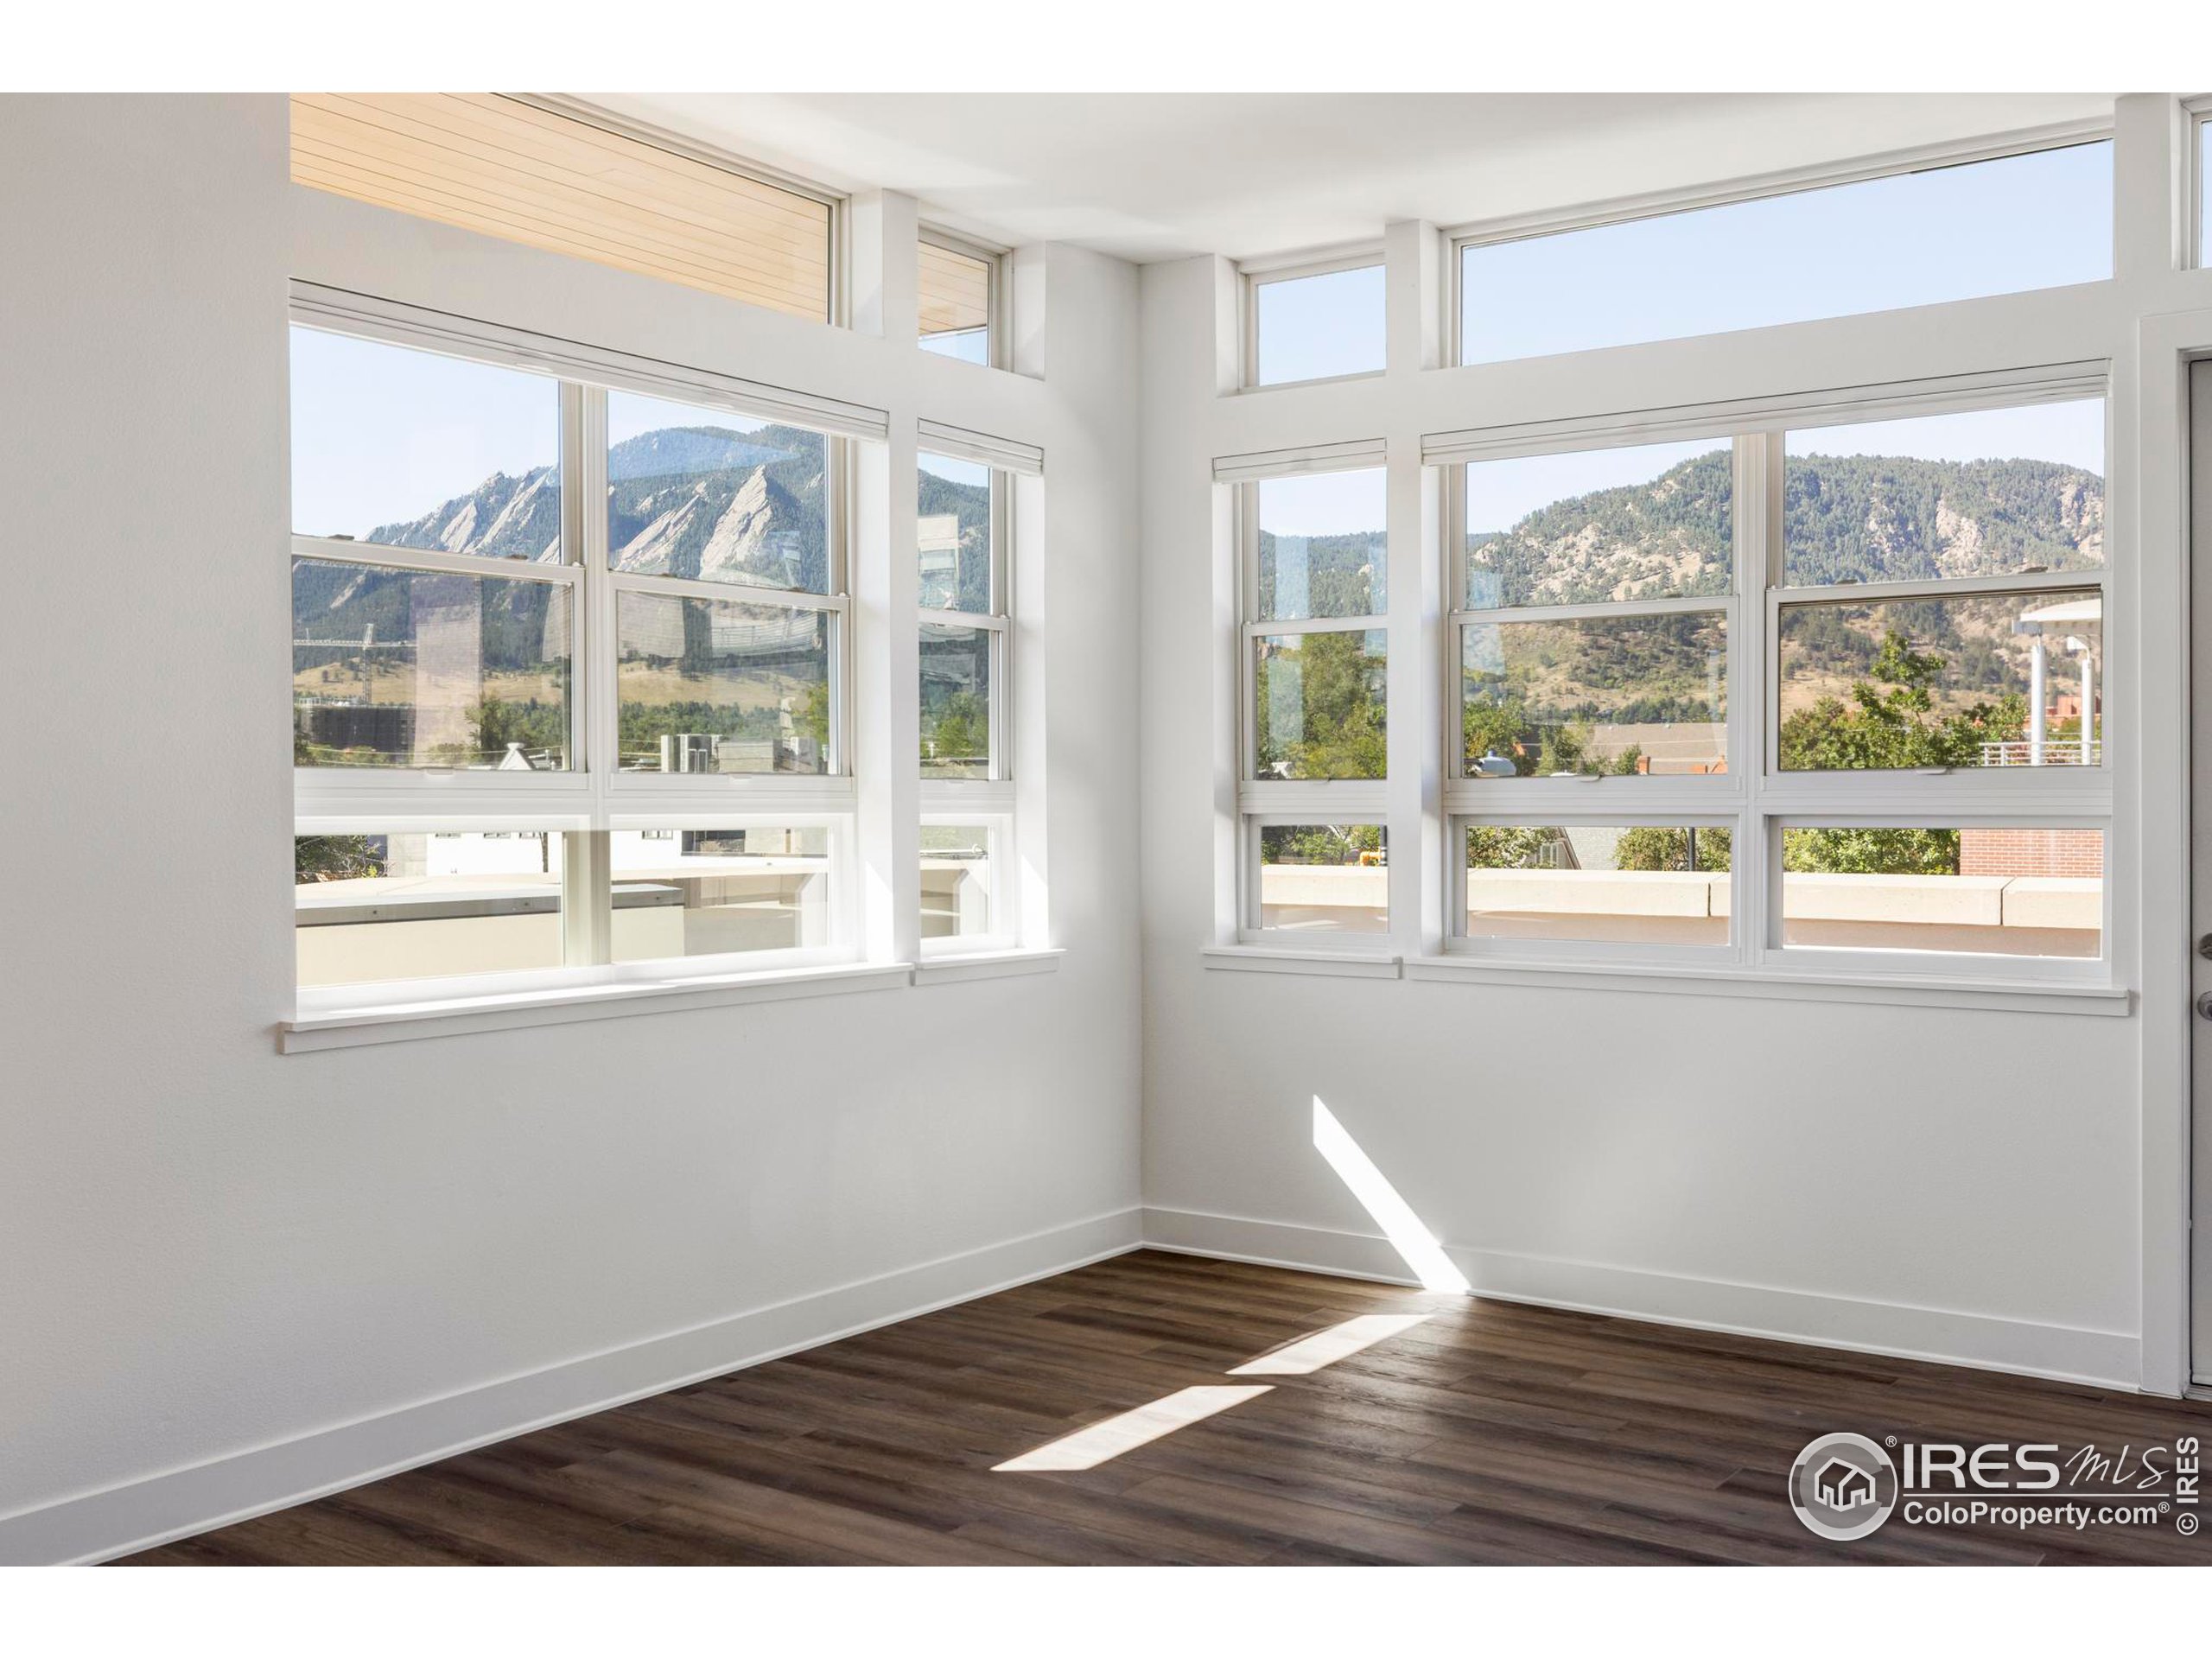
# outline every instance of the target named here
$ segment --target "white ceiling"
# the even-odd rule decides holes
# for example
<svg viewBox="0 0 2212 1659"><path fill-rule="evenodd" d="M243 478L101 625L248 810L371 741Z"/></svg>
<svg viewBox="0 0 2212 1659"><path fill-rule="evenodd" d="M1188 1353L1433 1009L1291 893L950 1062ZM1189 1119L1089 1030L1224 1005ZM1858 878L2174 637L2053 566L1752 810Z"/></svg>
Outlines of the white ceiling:
<svg viewBox="0 0 2212 1659"><path fill-rule="evenodd" d="M834 95L587 94L602 107L841 189L886 187L916 195L931 221L1003 244L1059 239L1143 262L1208 251L1245 257L1374 238L1387 220L1417 217L1446 226L1851 159L1932 143L2111 114L2110 94L1402 95L977 94Z"/></svg>

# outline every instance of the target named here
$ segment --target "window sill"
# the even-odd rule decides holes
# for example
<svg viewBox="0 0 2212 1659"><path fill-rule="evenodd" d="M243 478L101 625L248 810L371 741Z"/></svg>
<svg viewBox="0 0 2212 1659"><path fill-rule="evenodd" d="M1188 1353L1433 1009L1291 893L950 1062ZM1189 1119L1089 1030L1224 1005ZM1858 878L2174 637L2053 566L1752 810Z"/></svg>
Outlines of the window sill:
<svg viewBox="0 0 2212 1659"><path fill-rule="evenodd" d="M1062 948L1035 950L1011 950L927 957L914 966L912 980L918 986L1046 974L1056 971L1065 951Z"/></svg>
<svg viewBox="0 0 2212 1659"><path fill-rule="evenodd" d="M1218 945L1208 947L1202 952L1205 968L1215 970L1310 975L1378 979L1397 979L1402 976L1400 957L1321 950L1300 950L1248 945Z"/></svg>
<svg viewBox="0 0 2212 1659"><path fill-rule="evenodd" d="M2014 981L1855 976L1726 968L1684 968L1621 965L1593 967L1507 963L1461 957L1429 957L1405 961L1404 976L1407 979L1541 988L1925 1007L2123 1017L2132 1013L2133 998L2125 988L2057 982L2042 984Z"/></svg>
<svg viewBox="0 0 2212 1659"><path fill-rule="evenodd" d="M421 1003L341 1009L305 1015L279 1024L279 1052L293 1053L637 1015L893 988L914 983L916 973L912 964L841 964L701 978L628 982Z"/></svg>

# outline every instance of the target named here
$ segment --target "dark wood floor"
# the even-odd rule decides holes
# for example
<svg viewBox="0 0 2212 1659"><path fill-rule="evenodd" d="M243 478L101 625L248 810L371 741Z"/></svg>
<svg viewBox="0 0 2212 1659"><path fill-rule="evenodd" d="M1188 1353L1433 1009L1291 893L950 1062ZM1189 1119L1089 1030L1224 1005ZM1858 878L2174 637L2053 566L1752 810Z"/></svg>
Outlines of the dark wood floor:
<svg viewBox="0 0 2212 1659"><path fill-rule="evenodd" d="M2212 1561L2212 1540L2157 1534L1888 1527L1853 1544L1826 1544L1802 1528L1784 1498L1785 1471L1808 1440L1838 1428L1910 1438L2136 1445L2212 1433L2212 1408L2133 1395L1144 1251L567 1424L130 1558L137 1564L607 1563L1483 1563ZM994 1472L994 1465L1097 1421L1192 1386L1268 1382L1268 1392L1082 1472ZM1357 1314L1427 1313L1424 1323L1309 1376L1228 1378L1230 1367Z"/></svg>

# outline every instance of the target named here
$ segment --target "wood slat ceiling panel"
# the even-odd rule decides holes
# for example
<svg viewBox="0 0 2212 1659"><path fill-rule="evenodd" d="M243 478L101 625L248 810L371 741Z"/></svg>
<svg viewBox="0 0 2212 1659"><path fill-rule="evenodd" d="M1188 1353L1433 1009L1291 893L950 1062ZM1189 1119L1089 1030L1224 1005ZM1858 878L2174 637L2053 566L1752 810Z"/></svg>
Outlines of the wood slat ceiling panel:
<svg viewBox="0 0 2212 1659"><path fill-rule="evenodd" d="M825 203L510 99L493 94L296 94L292 100L292 176L296 182L440 222L669 281L815 321L830 317L831 209Z"/></svg>

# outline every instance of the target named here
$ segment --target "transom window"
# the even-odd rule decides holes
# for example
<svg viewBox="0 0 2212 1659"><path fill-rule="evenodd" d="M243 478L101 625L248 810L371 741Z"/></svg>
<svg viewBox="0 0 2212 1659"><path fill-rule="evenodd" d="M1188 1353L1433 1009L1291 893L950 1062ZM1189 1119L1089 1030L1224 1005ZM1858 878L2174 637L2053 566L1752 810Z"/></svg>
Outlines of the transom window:
<svg viewBox="0 0 2212 1659"><path fill-rule="evenodd" d="M1716 206L1564 228L1469 236L1458 241L1459 362L1473 364L1594 349L2104 280L2112 276L2113 143L2105 139L1737 200Z"/></svg>
<svg viewBox="0 0 2212 1659"><path fill-rule="evenodd" d="M1386 367L1384 268L1380 255L1370 254L1313 265L1249 273L1246 276L1245 384L1259 387L1380 372Z"/></svg>

